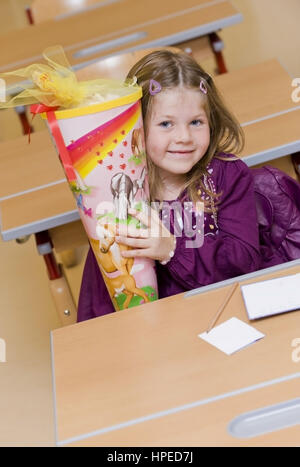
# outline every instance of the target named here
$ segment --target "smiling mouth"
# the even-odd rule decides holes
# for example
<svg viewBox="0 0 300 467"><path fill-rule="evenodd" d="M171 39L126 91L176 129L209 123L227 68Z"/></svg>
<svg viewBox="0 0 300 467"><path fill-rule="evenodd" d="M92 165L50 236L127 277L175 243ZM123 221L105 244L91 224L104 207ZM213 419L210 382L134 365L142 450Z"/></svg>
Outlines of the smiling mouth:
<svg viewBox="0 0 300 467"><path fill-rule="evenodd" d="M185 151L168 151L168 153L173 154L178 154L183 155L190 154L195 151L191 150L187 150Z"/></svg>

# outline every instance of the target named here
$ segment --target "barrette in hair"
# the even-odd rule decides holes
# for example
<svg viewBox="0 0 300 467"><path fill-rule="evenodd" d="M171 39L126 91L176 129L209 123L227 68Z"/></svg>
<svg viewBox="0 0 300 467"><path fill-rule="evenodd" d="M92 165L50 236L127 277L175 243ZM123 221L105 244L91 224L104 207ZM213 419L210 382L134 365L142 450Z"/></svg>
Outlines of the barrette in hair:
<svg viewBox="0 0 300 467"><path fill-rule="evenodd" d="M156 81L153 79L151 79L149 83L149 93L153 96L160 92L162 88L161 87L160 83Z"/></svg>
<svg viewBox="0 0 300 467"><path fill-rule="evenodd" d="M202 78L200 81L200 87L199 85L200 90L203 94L207 94L207 87L205 82Z"/></svg>

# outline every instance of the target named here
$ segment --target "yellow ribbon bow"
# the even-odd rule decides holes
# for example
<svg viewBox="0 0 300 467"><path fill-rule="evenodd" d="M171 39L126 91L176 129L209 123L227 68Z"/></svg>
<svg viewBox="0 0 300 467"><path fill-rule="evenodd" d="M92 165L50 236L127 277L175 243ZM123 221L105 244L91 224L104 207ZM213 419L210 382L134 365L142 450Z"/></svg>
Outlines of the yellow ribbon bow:
<svg viewBox="0 0 300 467"><path fill-rule="evenodd" d="M107 79L100 79L79 82L68 61L62 46L55 46L47 48L42 55L48 64L33 64L28 67L9 72L3 73L0 76L11 76L24 78L28 81L18 82L18 87L25 89L15 95L16 85L7 88L6 94L13 96L5 102L0 103L0 108L8 108L23 105L28 105L37 103L41 103L50 107L72 108L89 104L102 102L124 96L132 93L132 87L139 87L134 83L130 83Z"/></svg>

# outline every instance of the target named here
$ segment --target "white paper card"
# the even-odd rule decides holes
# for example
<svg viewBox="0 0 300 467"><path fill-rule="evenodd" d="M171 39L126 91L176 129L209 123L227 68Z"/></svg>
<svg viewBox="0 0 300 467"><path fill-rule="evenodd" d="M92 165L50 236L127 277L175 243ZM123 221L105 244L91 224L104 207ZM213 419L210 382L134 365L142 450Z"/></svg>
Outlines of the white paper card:
<svg viewBox="0 0 300 467"><path fill-rule="evenodd" d="M225 353L229 355L243 348L266 336L254 328L235 317L234 317L213 328L209 333L205 332L198 335L201 338Z"/></svg>
<svg viewBox="0 0 300 467"><path fill-rule="evenodd" d="M241 286L241 289L248 316L250 320L256 319L298 309L300 308L300 273L291 275Z"/></svg>

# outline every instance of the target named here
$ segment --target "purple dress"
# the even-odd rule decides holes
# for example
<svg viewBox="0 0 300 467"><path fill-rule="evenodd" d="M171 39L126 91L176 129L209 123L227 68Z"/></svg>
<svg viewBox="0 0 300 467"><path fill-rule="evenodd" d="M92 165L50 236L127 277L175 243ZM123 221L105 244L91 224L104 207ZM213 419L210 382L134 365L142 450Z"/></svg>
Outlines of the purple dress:
<svg viewBox="0 0 300 467"><path fill-rule="evenodd" d="M170 230L172 234L176 233L176 249L173 258L164 266L156 261L156 269L160 299L166 297L257 270L261 265L261 261L257 218L254 193L252 172L242 160L229 161L213 158L208 167L209 177L203 177L203 182L210 190L221 194L217 207L217 213L204 213L204 241L201 247L186 247L188 241L194 241L193 230L198 228L197 213L191 212L182 219L190 225L185 225L181 236L177 236L179 220L174 213L174 209L170 209ZM92 250L90 249L87 257L83 275L78 308L78 321L82 321L113 312L115 312ZM174 206L172 201L166 201L160 214L163 221L168 204ZM184 192L182 198L178 200L182 206L186 200Z"/></svg>

